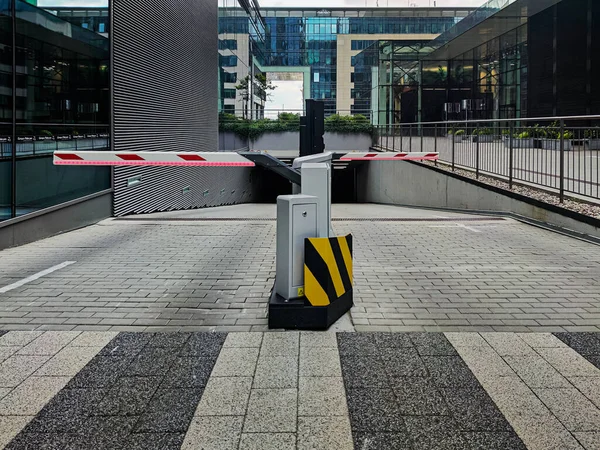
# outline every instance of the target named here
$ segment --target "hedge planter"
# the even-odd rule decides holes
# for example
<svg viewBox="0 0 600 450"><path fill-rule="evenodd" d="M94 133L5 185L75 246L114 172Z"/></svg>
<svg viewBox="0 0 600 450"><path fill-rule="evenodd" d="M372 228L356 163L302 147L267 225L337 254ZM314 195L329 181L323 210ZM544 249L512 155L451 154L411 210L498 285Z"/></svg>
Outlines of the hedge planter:
<svg viewBox="0 0 600 450"><path fill-rule="evenodd" d="M591 139L587 140L586 144L589 150L600 150L600 139Z"/></svg>
<svg viewBox="0 0 600 450"><path fill-rule="evenodd" d="M541 139L541 148L547 150L560 150L561 146L561 142L560 139ZM568 151L572 150L572 140L566 139L564 141L564 151Z"/></svg>
<svg viewBox="0 0 600 450"><path fill-rule="evenodd" d="M532 138L513 138L512 141L513 148L534 148L534 139ZM505 146L506 148L510 148L510 139L505 140Z"/></svg>
<svg viewBox="0 0 600 450"><path fill-rule="evenodd" d="M459 143L463 141L463 135L453 135L454 142L458 142Z"/></svg>
<svg viewBox="0 0 600 450"><path fill-rule="evenodd" d="M475 135L477 136L473 136L473 142L486 143L492 143L495 139L496 138L492 135Z"/></svg>

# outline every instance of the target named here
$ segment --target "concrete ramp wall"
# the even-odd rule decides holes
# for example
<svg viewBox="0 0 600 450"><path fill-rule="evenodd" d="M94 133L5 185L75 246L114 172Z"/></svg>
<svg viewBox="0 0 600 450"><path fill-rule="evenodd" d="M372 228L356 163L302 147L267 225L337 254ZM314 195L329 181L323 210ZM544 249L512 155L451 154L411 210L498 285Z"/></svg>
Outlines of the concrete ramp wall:
<svg viewBox="0 0 600 450"><path fill-rule="evenodd" d="M584 235L600 240L600 220L492 186L432 167L410 162L378 162L372 161L360 167L357 178L358 202L370 203L393 204L398 205L506 213L512 214Z"/></svg>

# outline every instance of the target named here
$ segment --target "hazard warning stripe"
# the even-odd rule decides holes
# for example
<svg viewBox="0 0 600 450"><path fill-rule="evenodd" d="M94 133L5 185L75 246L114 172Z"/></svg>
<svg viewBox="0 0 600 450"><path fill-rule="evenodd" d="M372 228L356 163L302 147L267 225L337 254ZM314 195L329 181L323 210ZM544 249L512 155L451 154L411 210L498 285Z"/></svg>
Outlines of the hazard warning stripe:
<svg viewBox="0 0 600 450"><path fill-rule="evenodd" d="M255 163L235 152L120 152L98 151L72 151L68 152L56 151L54 155L54 165L87 165L106 166L129 165L152 166L232 166L253 167Z"/></svg>
<svg viewBox="0 0 600 450"><path fill-rule="evenodd" d="M352 235L342 237L326 238L309 238L305 240L305 278L304 295L312 306L327 306L343 296L351 293L352 289Z"/></svg>
<svg viewBox="0 0 600 450"><path fill-rule="evenodd" d="M390 161L407 160L435 160L439 159L439 153L415 152L405 152L401 153L389 152L348 152L340 158L340 161L367 161L375 160L379 161L384 160Z"/></svg>

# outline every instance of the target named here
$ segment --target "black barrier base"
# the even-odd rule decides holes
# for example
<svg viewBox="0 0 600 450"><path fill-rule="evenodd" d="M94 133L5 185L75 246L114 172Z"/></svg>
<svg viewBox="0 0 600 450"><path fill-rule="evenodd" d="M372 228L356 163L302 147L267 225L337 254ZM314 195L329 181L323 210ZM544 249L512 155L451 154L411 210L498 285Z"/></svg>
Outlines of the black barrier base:
<svg viewBox="0 0 600 450"><path fill-rule="evenodd" d="M290 329L313 330L326 330L350 309L353 305L353 293L352 289L347 292L328 306L320 306L316 307L309 304L305 298L301 298L287 301L276 293L274 287L269 301L268 322L269 329Z"/></svg>

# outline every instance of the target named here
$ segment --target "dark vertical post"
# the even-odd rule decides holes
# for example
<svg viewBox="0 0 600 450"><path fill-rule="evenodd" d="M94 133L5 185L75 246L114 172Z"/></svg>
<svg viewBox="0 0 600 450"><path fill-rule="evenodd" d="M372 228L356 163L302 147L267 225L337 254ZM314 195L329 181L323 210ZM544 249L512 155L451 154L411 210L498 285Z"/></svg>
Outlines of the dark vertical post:
<svg viewBox="0 0 600 450"><path fill-rule="evenodd" d="M513 185L513 144L513 140L514 126L513 122L510 122L509 129L509 188L512 189Z"/></svg>
<svg viewBox="0 0 600 450"><path fill-rule="evenodd" d="M413 151L412 148L412 124L410 124L409 127L409 152Z"/></svg>
<svg viewBox="0 0 600 450"><path fill-rule="evenodd" d="M455 144L456 140L454 132L452 135L452 153L451 158L452 168L453 172L455 168Z"/></svg>
<svg viewBox="0 0 600 450"><path fill-rule="evenodd" d="M476 147L476 179L480 178L479 177L479 171L480 151L480 147L481 133L480 133L475 137L477 138ZM479 124L476 124L476 130L479 130Z"/></svg>
<svg viewBox="0 0 600 450"><path fill-rule="evenodd" d="M11 11L12 33L12 126L11 139L12 143L11 148L12 149L11 156L11 216L12 218L16 217L17 211L16 187L17 165L17 150L16 127L16 115L17 111L16 106L16 49L16 0L11 0Z"/></svg>
<svg viewBox="0 0 600 450"><path fill-rule="evenodd" d="M437 128L437 122L434 126L434 153L437 153L437 137L438 133ZM437 160L435 160L434 163L437 167Z"/></svg>
<svg viewBox="0 0 600 450"><path fill-rule="evenodd" d="M560 169L560 203L564 203L564 192L565 188L564 183L565 158L564 151L564 119L561 119L560 122Z"/></svg>

